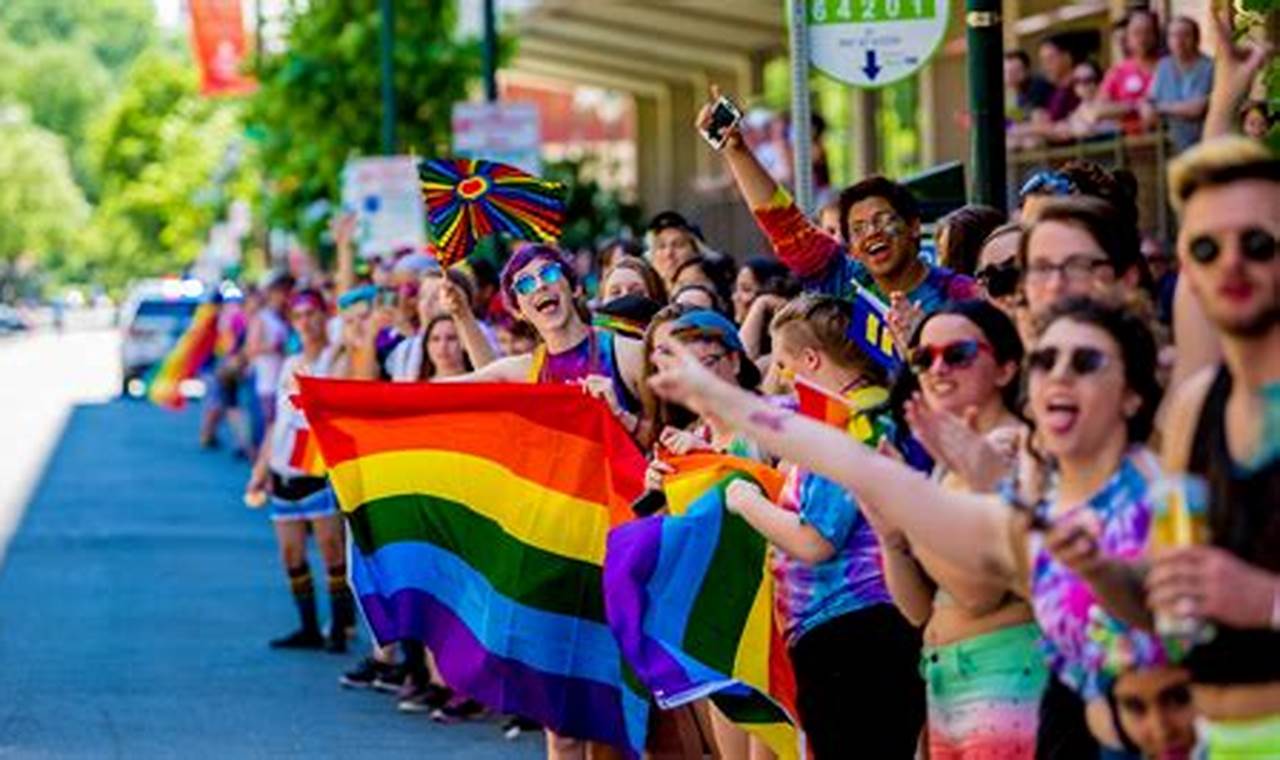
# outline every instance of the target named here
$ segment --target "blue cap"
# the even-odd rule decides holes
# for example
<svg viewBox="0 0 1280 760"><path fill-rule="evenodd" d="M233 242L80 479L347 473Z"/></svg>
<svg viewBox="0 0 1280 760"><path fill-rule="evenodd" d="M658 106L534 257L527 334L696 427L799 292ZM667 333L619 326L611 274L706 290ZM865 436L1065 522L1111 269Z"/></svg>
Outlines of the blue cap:
<svg viewBox="0 0 1280 760"><path fill-rule="evenodd" d="M714 311L700 309L686 313L671 322L672 334L683 339L693 337L715 340L723 344L727 349L746 355L745 347L739 336L737 326L724 316Z"/></svg>
<svg viewBox="0 0 1280 760"><path fill-rule="evenodd" d="M377 293L377 287L370 285L365 285L350 290L342 294L338 299L338 306L340 310L347 308L361 302L372 302Z"/></svg>

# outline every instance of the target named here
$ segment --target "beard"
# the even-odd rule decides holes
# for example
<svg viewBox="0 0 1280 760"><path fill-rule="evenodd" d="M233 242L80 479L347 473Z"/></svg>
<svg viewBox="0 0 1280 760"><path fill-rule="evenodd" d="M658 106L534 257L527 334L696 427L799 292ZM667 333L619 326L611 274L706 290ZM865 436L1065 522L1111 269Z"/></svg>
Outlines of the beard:
<svg viewBox="0 0 1280 760"><path fill-rule="evenodd" d="M1280 324L1280 301L1273 300L1255 313L1236 318L1213 318L1215 325L1225 334L1232 337L1242 339L1255 339L1260 338L1268 334Z"/></svg>

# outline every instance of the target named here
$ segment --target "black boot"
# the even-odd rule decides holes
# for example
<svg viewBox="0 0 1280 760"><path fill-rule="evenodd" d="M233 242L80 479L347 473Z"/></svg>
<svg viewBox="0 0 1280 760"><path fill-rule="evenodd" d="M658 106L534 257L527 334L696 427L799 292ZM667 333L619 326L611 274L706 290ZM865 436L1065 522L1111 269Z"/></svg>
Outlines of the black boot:
<svg viewBox="0 0 1280 760"><path fill-rule="evenodd" d="M354 632L355 622L355 612L353 595L347 583L345 566L341 565L328 569L328 586L331 604L331 621L326 650L333 653L345 653L347 649L347 642Z"/></svg>
<svg viewBox="0 0 1280 760"><path fill-rule="evenodd" d="M319 627L314 589L309 567L305 564L296 568L290 568L288 572L290 584L299 613L301 626L298 630L286 636L274 639L269 643L272 649L322 649L326 643Z"/></svg>

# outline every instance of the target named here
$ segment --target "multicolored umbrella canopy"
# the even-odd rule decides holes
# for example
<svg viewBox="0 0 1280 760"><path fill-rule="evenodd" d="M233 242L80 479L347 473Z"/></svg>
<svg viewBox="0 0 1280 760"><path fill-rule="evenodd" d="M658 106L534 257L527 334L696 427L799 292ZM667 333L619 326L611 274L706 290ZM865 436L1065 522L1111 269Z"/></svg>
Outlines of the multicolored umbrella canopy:
<svg viewBox="0 0 1280 760"><path fill-rule="evenodd" d="M537 242L553 242L560 236L565 214L564 188L563 184L547 181L505 164L478 159L445 158L425 160L418 166L431 234L440 264L447 267L466 258L480 241L491 235L500 234L516 239Z"/></svg>

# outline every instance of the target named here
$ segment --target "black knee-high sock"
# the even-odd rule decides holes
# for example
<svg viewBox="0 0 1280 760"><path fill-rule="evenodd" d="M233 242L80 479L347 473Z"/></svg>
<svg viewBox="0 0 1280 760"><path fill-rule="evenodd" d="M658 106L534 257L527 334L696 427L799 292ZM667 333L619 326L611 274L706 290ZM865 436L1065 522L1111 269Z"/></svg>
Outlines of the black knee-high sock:
<svg viewBox="0 0 1280 760"><path fill-rule="evenodd" d="M406 670L415 681L423 686L429 683L430 677L425 658L425 648L421 642L408 639L400 640L402 651L404 655L404 665Z"/></svg>
<svg viewBox="0 0 1280 760"><path fill-rule="evenodd" d="M339 564L328 568L327 581L328 591L330 596L332 620L331 633L344 635L355 625L355 612L353 595L346 579L346 564Z"/></svg>
<svg viewBox="0 0 1280 760"><path fill-rule="evenodd" d="M290 585L300 617L303 631L319 631L314 585L310 569L307 563L287 570Z"/></svg>

